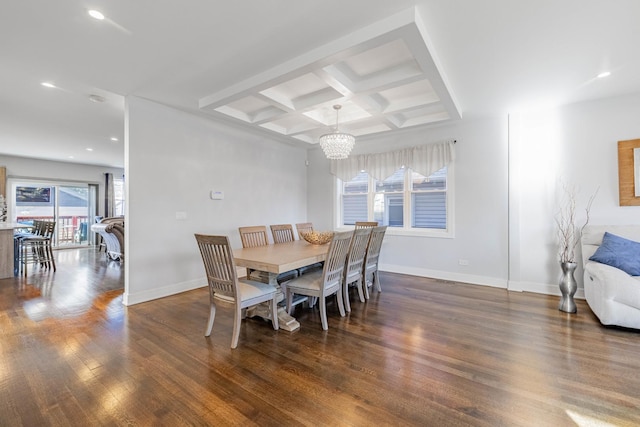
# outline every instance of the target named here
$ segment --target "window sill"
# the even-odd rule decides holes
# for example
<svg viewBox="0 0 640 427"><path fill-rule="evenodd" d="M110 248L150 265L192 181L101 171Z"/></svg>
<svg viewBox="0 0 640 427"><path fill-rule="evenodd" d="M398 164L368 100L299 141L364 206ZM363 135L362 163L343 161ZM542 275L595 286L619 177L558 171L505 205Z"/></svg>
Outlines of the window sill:
<svg viewBox="0 0 640 427"><path fill-rule="evenodd" d="M438 238L453 239L455 236L452 230L438 230L416 229L409 229L394 227L387 227L386 235L399 236L415 237L432 238ZM351 227L341 227L336 230L340 232L345 231L350 231L354 229Z"/></svg>

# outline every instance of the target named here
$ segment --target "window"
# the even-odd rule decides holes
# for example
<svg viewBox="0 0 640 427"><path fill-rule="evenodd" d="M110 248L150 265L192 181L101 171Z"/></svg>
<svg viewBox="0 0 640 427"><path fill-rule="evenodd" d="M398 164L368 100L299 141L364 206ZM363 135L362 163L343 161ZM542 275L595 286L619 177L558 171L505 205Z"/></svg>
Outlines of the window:
<svg viewBox="0 0 640 427"><path fill-rule="evenodd" d="M375 181L375 187L373 220L382 225L387 225L393 227L403 227L404 188L405 174L405 169L401 168L388 178L383 181Z"/></svg>
<svg viewBox="0 0 640 427"><path fill-rule="evenodd" d="M443 230L447 228L447 168L445 167L428 177L411 171L411 204L413 208L411 212L411 226L414 228L438 229Z"/></svg>
<svg viewBox="0 0 640 427"><path fill-rule="evenodd" d="M123 216L124 214L125 201L124 186L124 175L122 178L118 178L114 177L113 181L114 187L114 216Z"/></svg>
<svg viewBox="0 0 640 427"><path fill-rule="evenodd" d="M422 234L448 235L451 231L450 220L450 168L445 167L427 177L404 167L397 170L394 174L382 181L372 178L364 170L350 181L340 182L341 216L340 225L354 225L356 221L376 221L382 225L386 225L396 230L418 231Z"/></svg>
<svg viewBox="0 0 640 427"><path fill-rule="evenodd" d="M369 178L367 173L361 171L355 178L350 181L343 183L342 192L342 212L343 224L348 225L355 225L355 221L360 221L364 218L368 218L368 210L367 206L369 182Z"/></svg>

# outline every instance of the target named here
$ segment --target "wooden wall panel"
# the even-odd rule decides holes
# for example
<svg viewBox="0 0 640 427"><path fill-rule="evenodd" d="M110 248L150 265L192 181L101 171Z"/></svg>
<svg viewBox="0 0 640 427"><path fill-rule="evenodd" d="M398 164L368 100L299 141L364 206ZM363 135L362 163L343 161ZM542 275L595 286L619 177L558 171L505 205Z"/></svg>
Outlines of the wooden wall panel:
<svg viewBox="0 0 640 427"><path fill-rule="evenodd" d="M618 163L619 185L619 202L620 206L640 206L640 197L635 197L634 168L634 148L640 148L640 139L633 139L635 140L618 141Z"/></svg>
<svg viewBox="0 0 640 427"><path fill-rule="evenodd" d="M0 195L2 195L6 197L6 167L2 166L1 168L0 166Z"/></svg>

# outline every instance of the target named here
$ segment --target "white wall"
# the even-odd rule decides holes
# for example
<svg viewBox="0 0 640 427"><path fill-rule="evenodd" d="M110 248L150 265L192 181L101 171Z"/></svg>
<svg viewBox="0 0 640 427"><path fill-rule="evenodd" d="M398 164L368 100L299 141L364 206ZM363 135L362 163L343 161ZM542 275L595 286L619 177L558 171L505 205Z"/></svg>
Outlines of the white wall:
<svg viewBox="0 0 640 427"><path fill-rule="evenodd" d="M455 174L455 239L396 236L388 231L381 254L380 266L382 270L502 287L517 291L528 291L559 295L558 284L560 270L558 262L555 220L562 181L578 187L577 201L579 221L585 218L584 209L590 196L598 189L590 214L590 224L640 224L640 207L619 207L618 202L617 141L640 138L640 95L631 95L571 105L551 110L516 114L500 119L491 118L405 133L395 137L380 136L374 139L359 139L356 144L358 153L388 151L396 147L415 145L452 138L457 139ZM334 184L327 161L319 149L309 150L309 219L323 228L333 228L332 215L324 206L336 207ZM583 297L581 265L574 275L580 285L576 297ZM468 266L458 266L458 259L470 260Z"/></svg>
<svg viewBox="0 0 640 427"><path fill-rule="evenodd" d="M585 208L591 195L598 191L590 212L590 224L640 224L640 207L620 207L618 197L617 141L640 138L640 94L571 105L551 110L512 115L510 121L511 171L511 254L512 258L510 288L553 294L559 294L557 283L560 275L557 253L555 218L559 207L558 200L562 191L561 182L577 186L577 208L579 224L586 219ZM581 260L579 250L577 256L579 267L575 275L579 284L578 297L583 297Z"/></svg>
<svg viewBox="0 0 640 427"><path fill-rule="evenodd" d="M60 181L89 183L99 185L98 203L99 205L99 213L102 214L104 207L104 173L111 173L119 177L124 173L123 169L63 162L52 161L1 155L0 156L0 166L5 166L8 180L12 180L17 178L26 179L56 180ZM6 191L11 191L8 187Z"/></svg>
<svg viewBox="0 0 640 427"><path fill-rule="evenodd" d="M376 138L358 139L354 153L379 152L451 139L456 139L456 160L454 173L455 197L454 208L455 238L436 238L394 235L392 229L388 229L381 252L380 269L384 270L493 286L506 287L508 271L507 253L508 249L507 228L508 203L507 194L507 119L503 118L464 122L453 125L404 133L391 137L382 134ZM333 213L329 208L335 209L334 190L334 179L329 173L329 163L319 148L309 151L309 219L319 229L333 228ZM460 259L468 260L469 264L465 266L458 265Z"/></svg>
<svg viewBox="0 0 640 427"><path fill-rule="evenodd" d="M125 125L125 167L127 192L125 285L124 304L133 304L206 285L202 263L193 233L229 235L233 247L241 247L238 226L304 222L307 218L306 150L283 143L138 98L128 98ZM224 200L210 200L210 190L224 191ZM186 220L175 219L178 212L186 213Z"/></svg>

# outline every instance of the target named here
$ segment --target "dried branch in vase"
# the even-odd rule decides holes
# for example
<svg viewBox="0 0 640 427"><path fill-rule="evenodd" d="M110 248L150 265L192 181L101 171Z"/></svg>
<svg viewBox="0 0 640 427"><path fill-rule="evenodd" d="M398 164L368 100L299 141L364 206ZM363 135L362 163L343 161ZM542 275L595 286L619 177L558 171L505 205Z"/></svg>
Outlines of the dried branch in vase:
<svg viewBox="0 0 640 427"><path fill-rule="evenodd" d="M575 263L575 250L580 240L583 229L589 222L589 215L592 204L597 194L598 190L590 197L585 208L586 216L584 222L580 227L576 224L577 220L576 207L576 189L563 184L563 197L560 204L560 209L555 218L557 226L559 249L559 261L562 263Z"/></svg>
<svg viewBox="0 0 640 427"><path fill-rule="evenodd" d="M7 206L5 197L2 195L0 195L0 222L5 222L7 219Z"/></svg>

